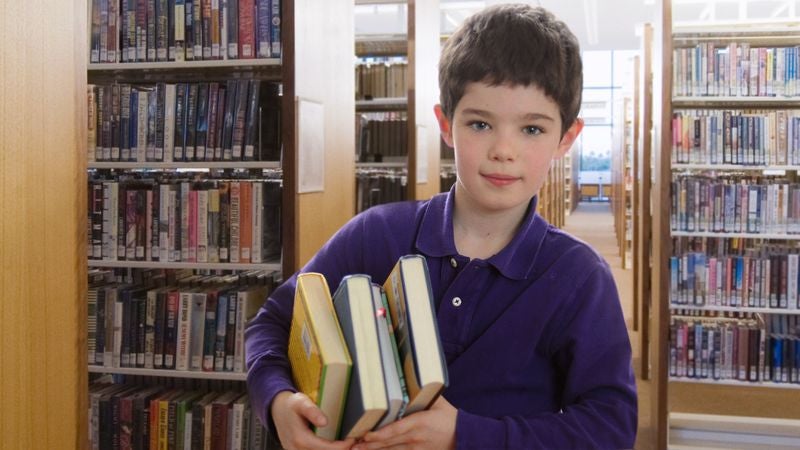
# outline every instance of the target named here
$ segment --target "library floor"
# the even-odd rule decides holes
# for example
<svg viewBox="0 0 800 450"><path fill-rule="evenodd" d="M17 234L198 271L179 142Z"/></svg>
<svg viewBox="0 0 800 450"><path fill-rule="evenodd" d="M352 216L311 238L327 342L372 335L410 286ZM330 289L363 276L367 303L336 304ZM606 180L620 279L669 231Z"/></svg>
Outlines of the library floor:
<svg viewBox="0 0 800 450"><path fill-rule="evenodd" d="M636 443L634 448L638 450L652 450L650 423L650 382L639 378L640 357L639 332L632 330L633 304L633 278L632 269L623 269L614 232L613 216L610 203L593 203L581 202L577 207L566 219L565 230L575 236L583 240L592 246L604 257L611 267L618 289L633 349L633 361L637 374L637 386L639 398L639 429Z"/></svg>

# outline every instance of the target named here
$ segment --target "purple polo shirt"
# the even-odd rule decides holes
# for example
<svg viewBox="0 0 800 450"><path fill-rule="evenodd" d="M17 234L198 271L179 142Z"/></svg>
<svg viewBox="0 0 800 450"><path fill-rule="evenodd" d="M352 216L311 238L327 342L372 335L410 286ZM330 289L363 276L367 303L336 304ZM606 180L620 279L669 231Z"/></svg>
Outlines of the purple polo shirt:
<svg viewBox="0 0 800 450"><path fill-rule="evenodd" d="M449 385L442 395L458 409L456 436L457 448L538 448L557 449L590 448L633 448L637 426L637 403L630 344L614 281L606 263L591 247L545 222L535 211L536 197L512 242L488 260L472 259L457 254L452 227L454 191L426 201L396 203L374 207L353 218L333 236L300 272L323 272L333 293L344 275L363 272L382 284L399 257L411 253L426 255L437 309L438 326L448 365ZM274 291L246 331L246 342L249 394L262 422L274 395L283 390L295 391L286 354L295 283L295 275Z"/></svg>

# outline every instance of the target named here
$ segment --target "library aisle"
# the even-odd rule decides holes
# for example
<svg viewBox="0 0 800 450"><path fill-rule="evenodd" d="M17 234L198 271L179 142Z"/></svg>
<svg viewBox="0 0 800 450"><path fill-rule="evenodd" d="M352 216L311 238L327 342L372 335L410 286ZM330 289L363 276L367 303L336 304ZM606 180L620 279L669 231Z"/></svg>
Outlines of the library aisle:
<svg viewBox="0 0 800 450"><path fill-rule="evenodd" d="M596 203L580 202L577 207L566 219L564 230L586 242L594 248L603 256L610 266L618 288L621 302L633 349L633 364L637 371L637 386L639 398L639 429L635 449L640 450L648 450L652 448L650 432L650 408L649 403L650 385L649 381L640 379L638 372L641 350L639 346L640 340L637 332L632 329L633 319L633 269L623 269L614 232L614 221L610 203Z"/></svg>

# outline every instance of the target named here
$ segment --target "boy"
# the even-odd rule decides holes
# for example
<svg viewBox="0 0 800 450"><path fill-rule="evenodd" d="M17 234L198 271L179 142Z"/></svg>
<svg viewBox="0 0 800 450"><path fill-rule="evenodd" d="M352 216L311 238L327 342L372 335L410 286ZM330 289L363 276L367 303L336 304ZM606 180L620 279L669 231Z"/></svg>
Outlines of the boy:
<svg viewBox="0 0 800 450"><path fill-rule="evenodd" d="M326 418L304 394L294 392L286 355L295 276L275 291L247 330L248 384L261 420L270 415L282 444L291 448L333 448L375 449L395 446L421 448L632 448L637 426L637 402L629 342L614 282L606 263L589 247L548 224L536 212L536 194L546 176L552 160L564 156L584 126L578 117L583 82L578 42L565 25L543 9L523 5L499 5L472 16L445 44L440 64L441 104L434 108L444 141L455 149L457 180L450 192L425 201L377 206L349 221L302 270L325 273L332 292L346 273L365 273L382 283L401 254L420 253L427 257L436 304L439 329L448 366L450 385L429 410L415 413L364 436L361 441L328 442L313 435L308 424L324 425Z"/></svg>

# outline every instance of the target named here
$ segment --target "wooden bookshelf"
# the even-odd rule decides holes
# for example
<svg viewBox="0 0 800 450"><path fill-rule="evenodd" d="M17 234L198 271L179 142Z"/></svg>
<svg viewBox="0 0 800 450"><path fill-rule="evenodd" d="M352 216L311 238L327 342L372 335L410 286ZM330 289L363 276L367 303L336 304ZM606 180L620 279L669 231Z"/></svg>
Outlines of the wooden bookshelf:
<svg viewBox="0 0 800 450"><path fill-rule="evenodd" d="M635 119L636 124L634 128L636 147L634 154L634 193L633 197L634 211L634 304L639 306L634 323L641 324L638 328L641 353L639 372L642 379L651 379L651 331L652 325L651 312L652 278L653 274L651 265L653 248L652 212L653 154L654 141L653 136L653 64L654 56L653 27L650 23L643 26L643 34L635 93L638 97ZM657 414L659 403L664 395L659 391L659 385L654 382L653 386L657 394L651 402L652 417L661 419ZM656 420L655 425L660 425Z"/></svg>
<svg viewBox="0 0 800 450"><path fill-rule="evenodd" d="M672 118L674 112L685 109L732 109L739 110L796 108L798 98L729 96L714 97L715 91L704 97L688 97L675 94L675 67L678 63L673 61L673 50L684 47L693 48L700 44L716 44L724 46L732 42L750 43L753 47L791 47L796 45L798 36L793 28L781 31L779 26L761 30L757 27L717 28L712 26L699 30L680 30L672 28L671 1L664 1L658 22L653 67L655 87L653 91L654 136L655 140L653 214L652 235L658 237L653 246L652 265L652 326L651 364L653 377L652 416L656 448L667 448L669 427L667 418L669 413L692 413L790 419L800 419L800 410L796 406L798 397L795 393L800 386L768 381L746 382L731 380L686 379L669 376L670 336L669 328L673 310L688 309L681 305L670 305L670 257L673 253L672 240L666 237L735 237L730 233L723 234L671 231L670 221L671 195L670 183L674 176L683 176L685 170L707 170L716 177L731 172L754 170L787 170L783 167L745 167L737 165L703 166L672 165ZM738 233L734 235L742 240L792 240L791 235ZM741 308L766 320L790 312L773 308ZM696 308L700 311L729 312L729 308L705 306Z"/></svg>
<svg viewBox="0 0 800 450"><path fill-rule="evenodd" d="M540 189L538 195L537 212L546 220L551 224L560 228L564 226L566 214L565 186L565 163L563 157L552 162L551 166L543 185Z"/></svg>
<svg viewBox="0 0 800 450"><path fill-rule="evenodd" d="M342 0L310 3L291 0L281 0L281 57L258 60L242 60L107 64L83 65L83 99L87 74L90 82L188 82L247 78L280 83L279 103L282 152L280 161L228 161L147 163L92 162L88 168L109 177L130 172L164 172L168 175L185 171L202 178L202 171L227 174L233 172L244 180L265 178L265 171L281 175L281 255L279 259L259 264L174 263L142 261L85 261L81 265L84 282L87 265L92 267L173 270L188 269L280 272L284 280L307 262L330 237L353 215L354 131L354 81L352 67L340 62L352 59L354 43L353 26L353 2ZM245 373L160 370L90 366L86 362L87 294L84 286L80 319L82 334L79 349L83 364L77 394L85 406L87 396L87 374L92 373L154 378L159 383L162 377L232 382L244 389ZM311 175L322 176L321 184L307 183ZM83 41L88 35L85 28L75 34ZM83 202L81 210L86 211L86 190L79 197ZM32 448L59 447L54 444L25 446ZM85 425L88 407L79 409ZM310 160L316 164L312 171L305 166ZM84 148L76 154L84 158L87 152ZM87 434L85 428L80 437L82 444ZM85 214L78 214L83 221L85 230ZM331 20L339 25L330 28ZM74 235L84 237L85 231ZM86 53L84 41L81 50Z"/></svg>
<svg viewBox="0 0 800 450"><path fill-rule="evenodd" d="M437 122L433 113L433 107L438 101L438 92L436 85L439 50L439 1L409 1L382 2L382 3L405 4L407 8L407 33L403 35L381 35L359 36L355 41L355 55L362 58L375 57L405 57L405 97L360 99L356 103L356 112L397 112L405 115L407 156L402 167L397 167L397 161L378 163L358 163L357 168L390 169L405 181L405 198L421 200L429 198L439 192L440 182L439 132ZM356 193L356 200L362 194ZM383 79L378 76L378 83ZM368 2L359 4L372 4Z"/></svg>
<svg viewBox="0 0 800 450"><path fill-rule="evenodd" d="M630 268L632 256L632 191L633 177L632 170L633 148L633 96L627 95L615 100L615 116L614 127L612 131L612 160L611 181L612 187L611 204L614 221L615 233L623 268Z"/></svg>

